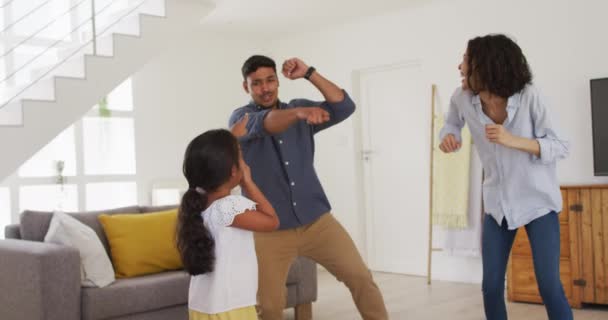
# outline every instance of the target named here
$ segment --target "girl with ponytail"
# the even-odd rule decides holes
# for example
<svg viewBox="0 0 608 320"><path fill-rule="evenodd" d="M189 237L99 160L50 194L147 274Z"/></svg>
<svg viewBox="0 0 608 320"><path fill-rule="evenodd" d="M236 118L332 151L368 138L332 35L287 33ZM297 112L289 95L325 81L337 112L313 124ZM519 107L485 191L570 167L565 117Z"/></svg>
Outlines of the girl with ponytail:
<svg viewBox="0 0 608 320"><path fill-rule="evenodd" d="M189 316L191 320L230 319L248 320L257 318L255 309L258 279L257 261L252 231L272 231L278 228L279 221L273 208L252 180L249 168L242 159L237 141L230 131L220 129L205 132L191 141L186 150L183 165L183 172L190 186L183 196L178 216L177 231L177 245L186 271L191 274L189 293ZM230 194L231 190L239 185L252 199Z"/></svg>

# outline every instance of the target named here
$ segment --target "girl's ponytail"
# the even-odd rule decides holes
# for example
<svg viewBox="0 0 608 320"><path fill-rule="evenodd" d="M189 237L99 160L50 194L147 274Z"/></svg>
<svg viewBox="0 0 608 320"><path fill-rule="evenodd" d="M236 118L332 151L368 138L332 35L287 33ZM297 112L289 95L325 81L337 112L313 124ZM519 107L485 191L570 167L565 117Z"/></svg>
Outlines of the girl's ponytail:
<svg viewBox="0 0 608 320"><path fill-rule="evenodd" d="M202 213L208 206L208 196L206 192L215 192L219 187L230 179L234 168L238 168L239 158L238 141L228 130L220 129L205 132L191 141L186 149L182 170L190 188L183 195L178 215L177 230L177 247L182 259L185 270L192 275L204 274L213 271L215 260L215 245L214 240L209 231L204 224Z"/></svg>
<svg viewBox="0 0 608 320"><path fill-rule="evenodd" d="M182 259L185 270L192 275L197 275L207 273L213 271L215 257L214 252L214 241L204 224L202 214L207 204L207 195L204 191L199 193L193 188L189 188L183 195L178 215L177 230L177 247Z"/></svg>

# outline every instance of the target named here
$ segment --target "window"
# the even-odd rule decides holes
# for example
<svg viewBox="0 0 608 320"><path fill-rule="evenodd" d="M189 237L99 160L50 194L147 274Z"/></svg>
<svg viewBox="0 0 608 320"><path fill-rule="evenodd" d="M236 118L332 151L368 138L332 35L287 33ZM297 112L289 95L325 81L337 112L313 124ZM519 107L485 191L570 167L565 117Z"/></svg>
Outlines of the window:
<svg viewBox="0 0 608 320"><path fill-rule="evenodd" d="M128 79L115 89L109 94L107 99L108 109L112 110L121 111L133 111L132 83L130 78Z"/></svg>
<svg viewBox="0 0 608 320"><path fill-rule="evenodd" d="M32 186L25 186L21 187L19 192L20 212L27 210L52 211L78 211L78 195L76 185L64 185L63 188L58 185L34 185Z"/></svg>
<svg viewBox="0 0 608 320"><path fill-rule="evenodd" d="M137 204L137 190L136 183L132 182L105 182L103 183L95 183L87 184L86 189L86 210L100 210L135 205Z"/></svg>
<svg viewBox="0 0 608 320"><path fill-rule="evenodd" d="M180 203L183 192L181 189L173 188L160 188L152 190L152 205L156 206L171 205L175 205Z"/></svg>
<svg viewBox="0 0 608 320"><path fill-rule="evenodd" d="M151 187L151 199L152 205L156 206L167 205L175 205L179 204L183 195L188 188L188 185L184 178L177 180L163 180L154 182Z"/></svg>
<svg viewBox="0 0 608 320"><path fill-rule="evenodd" d="M83 120L83 128L85 167L85 174L90 175L112 175L135 174L135 159L134 128L133 119L125 118L110 118L88 117Z"/></svg>
<svg viewBox="0 0 608 320"><path fill-rule="evenodd" d="M76 176L76 154L74 128L75 127L71 126L60 134L52 141L40 150L39 152L19 168L19 177L57 177L59 167L63 163L62 175L67 176Z"/></svg>

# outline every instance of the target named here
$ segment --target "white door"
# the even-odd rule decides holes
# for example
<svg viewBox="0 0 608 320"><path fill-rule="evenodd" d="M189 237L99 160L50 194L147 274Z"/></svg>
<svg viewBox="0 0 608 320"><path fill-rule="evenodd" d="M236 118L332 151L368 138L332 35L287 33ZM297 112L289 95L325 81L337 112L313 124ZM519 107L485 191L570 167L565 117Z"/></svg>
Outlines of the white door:
<svg viewBox="0 0 608 320"><path fill-rule="evenodd" d="M428 242L430 134L430 109L431 85L424 80L422 66L418 62L359 72L362 115L362 138L363 183L365 203L368 262L372 270L422 276L426 274Z"/></svg>

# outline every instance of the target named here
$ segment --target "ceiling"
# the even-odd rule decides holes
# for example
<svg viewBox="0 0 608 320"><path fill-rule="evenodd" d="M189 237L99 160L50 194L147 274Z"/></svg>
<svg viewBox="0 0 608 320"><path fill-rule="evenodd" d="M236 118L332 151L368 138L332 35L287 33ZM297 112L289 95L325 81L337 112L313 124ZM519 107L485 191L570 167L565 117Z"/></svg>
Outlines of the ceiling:
<svg viewBox="0 0 608 320"><path fill-rule="evenodd" d="M261 38L280 37L293 33L302 32L309 30L317 30L329 25L337 24L362 18L381 14L404 8L416 6L433 0L305 0L213 0L216 7L202 22L205 26L215 29L247 35L256 35Z"/></svg>

